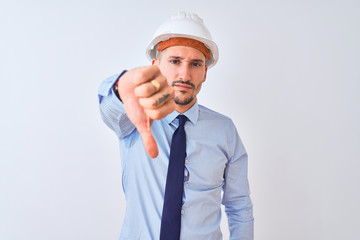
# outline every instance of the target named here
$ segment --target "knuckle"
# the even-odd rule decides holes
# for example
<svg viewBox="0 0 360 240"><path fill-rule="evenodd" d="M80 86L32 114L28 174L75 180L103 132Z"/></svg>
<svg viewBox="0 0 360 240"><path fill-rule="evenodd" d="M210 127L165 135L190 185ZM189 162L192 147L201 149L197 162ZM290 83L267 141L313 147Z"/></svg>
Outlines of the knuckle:
<svg viewBox="0 0 360 240"><path fill-rule="evenodd" d="M135 95L138 97L148 97L152 95L153 93L151 88L152 87L147 84L142 84L138 86L135 89Z"/></svg>
<svg viewBox="0 0 360 240"><path fill-rule="evenodd" d="M155 65L151 65L150 67L156 72L159 73L160 71L159 67Z"/></svg>
<svg viewBox="0 0 360 240"><path fill-rule="evenodd" d="M154 109L155 108L158 106L158 102L156 100L152 100L151 105Z"/></svg>
<svg viewBox="0 0 360 240"><path fill-rule="evenodd" d="M157 120L161 119L161 115L160 111L154 111L153 114L153 119L156 119Z"/></svg>
<svg viewBox="0 0 360 240"><path fill-rule="evenodd" d="M140 87L136 87L134 90L134 92L137 97L141 97L142 93L141 95L142 92Z"/></svg>
<svg viewBox="0 0 360 240"><path fill-rule="evenodd" d="M146 103L146 102L143 98L139 98L139 104L144 107L145 107Z"/></svg>
<svg viewBox="0 0 360 240"><path fill-rule="evenodd" d="M165 76L160 73L160 74L159 78L161 82L167 82L167 80Z"/></svg>
<svg viewBox="0 0 360 240"><path fill-rule="evenodd" d="M149 109L148 111L147 109L147 115L152 119L156 120L160 120L162 117L161 111L157 110L153 110Z"/></svg>
<svg viewBox="0 0 360 240"><path fill-rule="evenodd" d="M137 70L134 73L135 78L136 78L141 81L146 78L146 68L142 67L134 69Z"/></svg>
<svg viewBox="0 0 360 240"><path fill-rule="evenodd" d="M143 70L139 70L137 73L137 75L138 79L144 80L143 79L145 78L145 74Z"/></svg>
<svg viewBox="0 0 360 240"><path fill-rule="evenodd" d="M145 89L145 93L149 96L153 94L154 89L152 88L155 88L151 85L147 85Z"/></svg>

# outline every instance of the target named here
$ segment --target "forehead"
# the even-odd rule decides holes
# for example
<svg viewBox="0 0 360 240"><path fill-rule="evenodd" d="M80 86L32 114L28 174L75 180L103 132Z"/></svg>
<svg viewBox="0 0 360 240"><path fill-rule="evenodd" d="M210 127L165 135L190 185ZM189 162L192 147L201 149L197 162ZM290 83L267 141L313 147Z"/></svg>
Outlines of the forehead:
<svg viewBox="0 0 360 240"><path fill-rule="evenodd" d="M189 60L196 59L202 60L205 61L205 57L203 53L200 51L194 48L186 46L172 46L163 50L159 56L161 55L164 57L174 57L172 56L178 57L185 58Z"/></svg>

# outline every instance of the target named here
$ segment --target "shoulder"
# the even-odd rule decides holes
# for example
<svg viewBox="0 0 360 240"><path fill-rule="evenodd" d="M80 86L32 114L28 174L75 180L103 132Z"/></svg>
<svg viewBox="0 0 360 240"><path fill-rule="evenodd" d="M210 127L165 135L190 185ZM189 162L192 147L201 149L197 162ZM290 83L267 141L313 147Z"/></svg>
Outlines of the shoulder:
<svg viewBox="0 0 360 240"><path fill-rule="evenodd" d="M245 153L245 150L238 133L236 127L231 118L225 115L210 109L199 104L199 112L198 125L206 135L206 139L215 139L214 141L226 152L228 157L234 156L235 152L240 153Z"/></svg>
<svg viewBox="0 0 360 240"><path fill-rule="evenodd" d="M199 123L211 128L216 127L217 131L218 131L232 135L235 133L237 135L237 131L235 126L231 118L225 115L220 113L201 105L199 105L199 117L198 119Z"/></svg>
<svg viewBox="0 0 360 240"><path fill-rule="evenodd" d="M232 120L229 117L222 114L206 107L202 105L199 105L199 119L206 119L210 120L219 121L223 123L233 124Z"/></svg>

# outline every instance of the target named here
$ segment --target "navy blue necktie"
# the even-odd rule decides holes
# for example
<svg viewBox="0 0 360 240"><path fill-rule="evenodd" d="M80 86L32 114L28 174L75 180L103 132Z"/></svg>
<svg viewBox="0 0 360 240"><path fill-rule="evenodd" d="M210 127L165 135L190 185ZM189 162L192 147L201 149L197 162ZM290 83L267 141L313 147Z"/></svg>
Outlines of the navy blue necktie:
<svg viewBox="0 0 360 240"><path fill-rule="evenodd" d="M184 173L184 168L186 153L186 134L184 128L184 126L187 120L187 117L183 115L179 115L179 126L174 133L172 138L169 163L165 191L164 201L161 224L160 236L160 240L177 240L180 238L181 218L182 203L183 195Z"/></svg>

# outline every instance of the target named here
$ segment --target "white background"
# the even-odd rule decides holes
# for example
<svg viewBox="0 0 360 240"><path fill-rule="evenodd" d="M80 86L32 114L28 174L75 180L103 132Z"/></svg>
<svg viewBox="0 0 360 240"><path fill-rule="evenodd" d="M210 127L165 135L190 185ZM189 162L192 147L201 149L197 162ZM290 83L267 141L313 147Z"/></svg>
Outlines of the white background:
<svg viewBox="0 0 360 240"><path fill-rule="evenodd" d="M360 195L359 191L360 147L360 5L359 1L343 0L313 1L307 0L285 1L208 1L117 1L113 0L51 1L40 0L24 1L0 0L0 111L0 239L9 240L91 240L118 239L125 207L121 184L121 171L117 138L101 121L98 110L97 89L102 79L126 69L149 64L144 54L146 46L156 28L173 14L183 10L197 12L204 20L220 48L220 59L217 65L208 71L208 77L199 96L199 103L232 117L249 154L249 174L255 218L255 238L259 240L360 240ZM225 222L223 222L224 238L228 238Z"/></svg>

